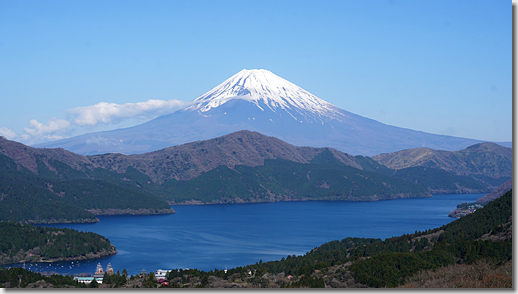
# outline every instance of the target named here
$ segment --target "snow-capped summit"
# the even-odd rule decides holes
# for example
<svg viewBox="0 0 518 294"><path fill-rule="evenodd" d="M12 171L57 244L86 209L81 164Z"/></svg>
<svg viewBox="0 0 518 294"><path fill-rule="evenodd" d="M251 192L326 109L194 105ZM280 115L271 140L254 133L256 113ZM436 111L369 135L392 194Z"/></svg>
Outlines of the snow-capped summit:
<svg viewBox="0 0 518 294"><path fill-rule="evenodd" d="M274 112L278 108L286 109L298 108L302 110L308 110L318 112L325 111L329 111L331 104L306 91L298 86L278 76L267 70L261 69L248 70L244 69L203 95L195 99L189 109L196 109L204 112L221 105L232 99L240 99L249 101L261 108L260 101Z"/></svg>
<svg viewBox="0 0 518 294"><path fill-rule="evenodd" d="M245 68L208 92L193 100L188 107L133 127L104 132L92 133L40 145L37 147L61 147L71 151L83 154L95 154L113 152L130 153L141 153L195 141L210 139L241 130L256 131L265 135L276 137L293 145L319 147L331 147L353 155L374 155L420 147L444 150L459 150L480 142L476 140L431 134L387 125L371 119L360 116L339 108L325 101L292 83L264 69L251 70Z"/></svg>

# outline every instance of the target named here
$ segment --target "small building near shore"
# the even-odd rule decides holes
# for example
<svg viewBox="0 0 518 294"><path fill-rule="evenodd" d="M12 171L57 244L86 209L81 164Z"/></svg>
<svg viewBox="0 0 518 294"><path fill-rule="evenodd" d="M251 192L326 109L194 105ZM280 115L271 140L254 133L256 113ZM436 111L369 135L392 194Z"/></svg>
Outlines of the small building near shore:
<svg viewBox="0 0 518 294"><path fill-rule="evenodd" d="M168 273L172 271L170 270L164 270L160 269L155 271L155 277L157 280L161 278L165 278Z"/></svg>
<svg viewBox="0 0 518 294"><path fill-rule="evenodd" d="M82 283L89 284L95 279L98 284L102 284L103 283L104 273L105 273L100 263L98 263L95 274L93 276L85 277L74 277L74 281L75 280ZM113 275L113 269L111 268L111 264L108 264L108 270L109 272L110 270Z"/></svg>
<svg viewBox="0 0 518 294"><path fill-rule="evenodd" d="M74 277L74 280L78 280L77 281L82 283L89 284L95 279L98 284L102 284L103 280L102 278L90 277Z"/></svg>

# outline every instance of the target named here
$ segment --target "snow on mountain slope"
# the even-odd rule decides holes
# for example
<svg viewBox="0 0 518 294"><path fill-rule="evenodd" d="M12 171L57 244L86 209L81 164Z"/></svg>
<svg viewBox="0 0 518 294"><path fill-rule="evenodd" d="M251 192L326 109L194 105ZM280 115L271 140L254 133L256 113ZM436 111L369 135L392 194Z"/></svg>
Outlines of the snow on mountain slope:
<svg viewBox="0 0 518 294"><path fill-rule="evenodd" d="M309 119L308 114L312 116L326 116L331 117L338 114L333 105L323 100L288 81L264 69L256 70L248 70L244 69L210 91L194 100L192 105L187 108L187 110L198 110L202 112L206 112L223 104L231 100L238 99L248 101L254 104L263 111L265 106L275 113L279 109L286 111L296 120Z"/></svg>
<svg viewBox="0 0 518 294"><path fill-rule="evenodd" d="M117 152L129 154L147 152L190 142L210 139L241 130L256 131L265 135L276 137L295 146L331 147L353 155L373 155L399 151L405 149L424 147L441 150L459 150L480 142L476 140L431 134L392 126L348 112L325 101L290 82L266 70L242 70L208 92L197 98L186 108L133 127L103 132L92 133L38 145L36 147L60 147L81 154L95 154Z"/></svg>

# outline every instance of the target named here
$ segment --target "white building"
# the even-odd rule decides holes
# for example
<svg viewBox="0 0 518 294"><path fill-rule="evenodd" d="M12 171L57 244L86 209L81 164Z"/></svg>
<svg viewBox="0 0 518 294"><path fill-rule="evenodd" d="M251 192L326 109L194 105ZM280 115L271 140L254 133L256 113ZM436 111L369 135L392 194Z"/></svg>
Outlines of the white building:
<svg viewBox="0 0 518 294"><path fill-rule="evenodd" d="M165 279L167 274L172 270L166 270L158 269L160 270L156 270L155 275L156 279L164 278Z"/></svg>
<svg viewBox="0 0 518 294"><path fill-rule="evenodd" d="M103 280L101 277L101 279L93 277L74 277L75 280L82 283L89 284L95 279L98 284L102 284Z"/></svg>

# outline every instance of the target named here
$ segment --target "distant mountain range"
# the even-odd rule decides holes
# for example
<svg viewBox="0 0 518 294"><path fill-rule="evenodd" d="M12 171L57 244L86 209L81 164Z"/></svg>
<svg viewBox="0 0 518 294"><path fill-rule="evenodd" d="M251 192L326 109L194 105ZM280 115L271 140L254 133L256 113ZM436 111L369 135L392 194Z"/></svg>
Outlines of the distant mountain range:
<svg viewBox="0 0 518 294"><path fill-rule="evenodd" d="M430 197L432 193L487 193L512 177L512 158L510 149L491 143L483 143L455 152L416 149L373 157L353 156L331 148L296 147L276 138L249 131L240 131L208 140L189 143L143 154L125 155L117 153L89 156L79 155L63 149L32 148L0 137L0 216L6 220L40 222L95 221L95 214L109 214L172 213L167 203L231 203L297 200L333 200L366 201L407 197ZM425 161L427 151L431 159Z"/></svg>
<svg viewBox="0 0 518 294"><path fill-rule="evenodd" d="M407 149L423 147L450 151L459 150L483 141L427 133L388 125L360 116L339 108L266 70L242 70L205 94L193 100L191 104L185 108L133 127L109 131L92 133L38 145L35 147L61 147L76 153L88 155L117 152L127 154L144 153L191 142L210 139L242 130L256 131L269 136L273 136L296 146L330 147L349 154L370 156ZM510 142L503 144L510 147Z"/></svg>

